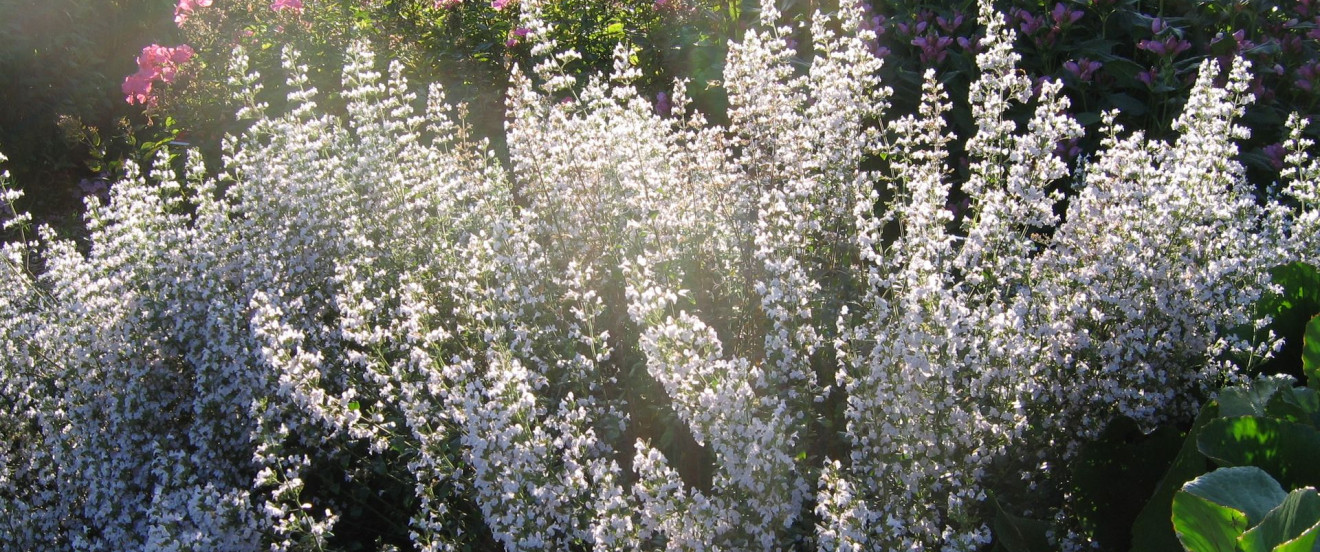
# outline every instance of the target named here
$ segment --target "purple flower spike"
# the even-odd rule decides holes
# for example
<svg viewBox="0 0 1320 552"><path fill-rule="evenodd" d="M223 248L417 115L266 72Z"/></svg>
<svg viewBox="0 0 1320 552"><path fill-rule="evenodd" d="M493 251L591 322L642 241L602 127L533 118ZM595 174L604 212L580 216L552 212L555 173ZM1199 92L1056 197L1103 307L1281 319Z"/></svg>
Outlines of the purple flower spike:
<svg viewBox="0 0 1320 552"><path fill-rule="evenodd" d="M1086 58L1080 58L1079 60L1066 62L1064 65L1065 70L1074 75L1080 82L1088 82L1092 80L1095 74L1103 65L1101 62L1090 60Z"/></svg>
<svg viewBox="0 0 1320 552"><path fill-rule="evenodd" d="M956 40L957 44L966 52L972 54L976 54L980 52L980 41L974 37L958 37Z"/></svg>
<svg viewBox="0 0 1320 552"><path fill-rule="evenodd" d="M662 91L656 94L655 110L658 115L665 116L670 116L672 107L668 95Z"/></svg>
<svg viewBox="0 0 1320 552"><path fill-rule="evenodd" d="M1175 36L1170 36L1162 40L1143 40L1138 44L1138 48L1144 50L1148 51L1160 57L1175 57L1191 48L1190 42L1180 39Z"/></svg>
<svg viewBox="0 0 1320 552"><path fill-rule="evenodd" d="M936 22L940 29L949 34L954 34L957 29L964 23L964 15L960 13L955 13L951 19L940 16L936 18Z"/></svg>
<svg viewBox="0 0 1320 552"><path fill-rule="evenodd" d="M1284 162L1287 151L1280 143L1274 143L1264 147L1262 151L1271 167L1275 170L1280 170L1284 168Z"/></svg>
<svg viewBox="0 0 1320 552"><path fill-rule="evenodd" d="M1153 87L1157 78L1158 72L1152 68L1138 73L1135 77L1137 80L1143 83L1148 87Z"/></svg>
<svg viewBox="0 0 1320 552"><path fill-rule="evenodd" d="M1079 10L1069 10L1066 5L1061 2L1056 4L1051 13L1056 26L1060 27L1070 25L1077 22L1085 14Z"/></svg>
<svg viewBox="0 0 1320 552"><path fill-rule="evenodd" d="M920 59L923 65L928 65L938 64L944 61L947 56L947 47L953 43L953 38L936 35L934 36L921 36L912 40L911 44L921 49Z"/></svg>
<svg viewBox="0 0 1320 552"><path fill-rule="evenodd" d="M1044 22L1024 10L1019 10L1018 16L1021 21L1019 27L1022 32L1027 35L1031 35L1035 33L1044 26Z"/></svg>

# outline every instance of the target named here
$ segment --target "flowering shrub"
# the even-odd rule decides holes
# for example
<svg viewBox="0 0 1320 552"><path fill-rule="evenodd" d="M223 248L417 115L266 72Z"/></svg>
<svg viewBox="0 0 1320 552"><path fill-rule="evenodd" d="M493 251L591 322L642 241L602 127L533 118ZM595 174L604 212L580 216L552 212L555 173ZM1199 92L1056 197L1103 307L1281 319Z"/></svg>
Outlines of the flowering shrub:
<svg viewBox="0 0 1320 552"><path fill-rule="evenodd" d="M158 81L169 84L174 81L182 65L188 62L194 55L193 49L185 44L175 47L167 47L153 44L144 48L137 60L139 70L125 79L122 88L128 102L155 106L157 99L152 90L153 81Z"/></svg>
<svg viewBox="0 0 1320 552"><path fill-rule="evenodd" d="M232 0L224 2L177 0L174 17L183 38L199 54L194 63L198 78L159 91L150 112L172 115L201 142L218 142L223 132L237 132L242 126L231 119L236 107L225 90L227 59L237 45L247 49L253 72L279 74L281 47L291 46L303 53L311 84L323 90L322 107L333 112L342 112L337 83L347 47L356 40L369 40L375 48L389 50L411 79L444 83L453 101L470 105L468 121L481 136L502 137L503 99L509 85L507 67L510 63L527 63L529 52L521 40L526 30L518 26L518 2L507 0L357 2L349 0ZM588 0L575 0L547 5L545 18L553 23L554 41L583 55L569 70L577 75L609 69L614 44L625 39L643 46L637 53L639 66L644 67L645 88L654 93L676 74L694 72L690 66L679 67L676 60L695 47L722 46L728 34L693 37L690 32L677 37L671 30L696 28L704 17L704 3L686 2L661 9L650 0L605 3ZM718 79L717 56L709 56L696 68L710 79ZM263 100L282 103L278 94Z"/></svg>
<svg viewBox="0 0 1320 552"><path fill-rule="evenodd" d="M7 549L317 549L338 546L373 495L390 494L405 534L365 534L357 544L441 549L978 549L990 541L988 492L1012 509L1056 518L1059 545L1084 546L1089 536L1072 524L1063 464L1115 414L1147 426L1192 415L1200 401L1274 346L1269 336L1240 337L1261 326L1252 309L1279 260L1315 257L1317 168L1296 120L1287 193L1300 208L1256 199L1235 156L1250 75L1241 61L1221 80L1217 64L1205 63L1170 143L1127 134L1107 115L1101 152L1072 172L1053 146L1081 133L1055 80L1038 87L1016 67L1013 32L986 2L980 9L979 75L968 92L978 132L969 138L968 206L955 217L950 204L948 97L932 71L925 74L920 112L891 119L872 30L858 6L811 21L811 64L801 65L772 1L762 2L760 25L730 46L725 75L730 124L711 125L677 82L662 113L640 89L627 46L616 47L612 74L579 79L573 69L581 54L558 48L540 3L522 0L519 23L535 68L510 70L507 167L469 129L436 84L421 108L395 62L383 78L365 45L350 49L343 75L344 118L324 114L306 67L287 49L288 109L274 114L239 49L233 82L250 129L226 141L224 171L211 179L194 152L179 175L167 157L115 185L109 203L89 199L90 252L43 229L38 240L0 248L0 396L18 415L0 420L0 547ZM1014 108L1033 113L1023 128L1007 116ZM1061 184L1073 196L1060 216Z"/></svg>
<svg viewBox="0 0 1320 552"><path fill-rule="evenodd" d="M1243 159L1254 181L1268 183L1283 164L1278 141L1290 110L1315 115L1315 58L1320 46L1315 3L1308 1L1278 3L1271 0L1189 2L1178 0L1156 2L1082 1L1061 0L1048 2L1014 1L1002 4L1008 26L1017 30L1016 50L1022 55L1021 67L1036 78L1060 79L1072 104L1071 113L1089 131L1087 136L1058 145L1070 159L1098 150L1104 111L1119 110L1118 122L1163 140L1173 137L1173 116L1183 108L1204 60L1216 60L1226 72L1236 56L1252 61L1254 69L1249 87L1255 99L1240 120L1253 134L1243 142ZM902 112L916 109L923 71L930 66L939 69L956 96L974 78L979 32L973 16L975 2L876 3L868 23L878 32L877 49L891 54L883 75L897 89L895 108ZM960 137L975 132L974 122L965 108L955 104L949 119ZM955 162L961 161L962 143L954 141L951 153ZM1025 123L1027 115L1021 111L1012 115L1019 124Z"/></svg>

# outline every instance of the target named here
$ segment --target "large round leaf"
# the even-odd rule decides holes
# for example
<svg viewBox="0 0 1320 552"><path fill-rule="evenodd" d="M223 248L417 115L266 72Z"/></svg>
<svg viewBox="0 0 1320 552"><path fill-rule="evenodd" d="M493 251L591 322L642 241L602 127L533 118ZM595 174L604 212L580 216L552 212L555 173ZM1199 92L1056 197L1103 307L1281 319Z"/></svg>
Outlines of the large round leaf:
<svg viewBox="0 0 1320 552"><path fill-rule="evenodd" d="M1239 539L1239 547L1244 552L1271 552L1277 547L1314 531L1320 519L1320 496L1315 489L1309 487L1292 491L1279 505L1269 512L1261 522L1244 533Z"/></svg>
<svg viewBox="0 0 1320 552"><path fill-rule="evenodd" d="M1204 427L1197 439L1198 451L1223 466L1256 466L1263 469L1283 484L1291 488L1320 485L1320 463L1315 462L1320 456L1320 432L1313 426L1271 418L1253 416L1213 419Z"/></svg>
<svg viewBox="0 0 1320 552"><path fill-rule="evenodd" d="M1184 548L1192 552L1231 552L1237 549L1238 539L1249 528L1260 522L1288 496L1275 480L1261 469L1251 466L1218 469L1186 483L1173 499L1172 519L1176 535Z"/></svg>
<svg viewBox="0 0 1320 552"><path fill-rule="evenodd" d="M1288 497L1265 516L1258 525L1249 529L1237 542L1243 552L1269 552L1279 545L1295 539L1313 529L1320 520L1320 496L1311 486L1288 493Z"/></svg>

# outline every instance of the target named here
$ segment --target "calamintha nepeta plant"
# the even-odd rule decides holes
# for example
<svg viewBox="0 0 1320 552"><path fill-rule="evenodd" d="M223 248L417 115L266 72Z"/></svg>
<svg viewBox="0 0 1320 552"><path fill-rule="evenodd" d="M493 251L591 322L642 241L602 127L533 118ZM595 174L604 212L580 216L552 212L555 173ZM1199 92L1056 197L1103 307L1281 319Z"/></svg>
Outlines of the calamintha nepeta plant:
<svg viewBox="0 0 1320 552"><path fill-rule="evenodd" d="M680 82L664 115L629 83L638 76L621 46L613 75L578 82L565 70L575 55L556 48L534 2L523 2L522 28L540 63L527 74L515 68L508 109L509 166L472 140L437 86L420 111L396 64L383 79L365 47L352 50L344 75L347 118L323 116L295 54L286 53L291 110L267 115L239 55L234 83L253 126L227 143L224 172L209 179L193 154L181 176L164 158L146 175L132 170L105 205L91 199L89 253L43 229L38 241L4 245L0 275L0 396L18 415L0 419L0 549L320 549L328 547L351 498L379 467L407 492L408 538L421 551L500 545L508 549L976 550L990 540L986 492L1018 485L1038 490L1018 508L1058 518L1060 545L1085 547L1087 534L1073 530L1057 464L1120 413L1148 426L1188 416L1207 394L1274 343L1239 337L1259 325L1250 306L1269 285L1266 267L1291 259L1314 260L1316 169L1298 130L1290 144L1293 209L1255 200L1233 155L1248 74L1239 63L1216 88L1217 65L1206 63L1171 144L1127 135L1110 123L1103 151L1071 173L1054 146L1081 133L1055 83L1033 86L1016 68L1011 32L985 3L979 78L970 94L979 131L970 141L969 208L957 218L951 210L944 121L949 101L931 72L920 113L889 122L871 33L858 6L814 19L811 63L799 64L771 2L763 3L761 26L731 46L725 77L732 124L717 127L690 110ZM697 482L639 425L661 423L624 388L645 381L658 387L673 418L712 459ZM338 494L308 482L332 467L345 475ZM1034 110L1026 129L1005 116L1014 104Z"/></svg>

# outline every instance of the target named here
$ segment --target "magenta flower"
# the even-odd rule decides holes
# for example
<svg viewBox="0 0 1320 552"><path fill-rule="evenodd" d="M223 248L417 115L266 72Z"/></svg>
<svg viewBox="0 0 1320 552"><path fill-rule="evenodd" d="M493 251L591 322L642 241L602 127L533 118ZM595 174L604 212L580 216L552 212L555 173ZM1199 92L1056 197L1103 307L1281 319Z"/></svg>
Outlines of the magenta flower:
<svg viewBox="0 0 1320 552"><path fill-rule="evenodd" d="M1158 71L1153 68L1137 73L1135 79L1143 83L1148 87L1153 87L1158 77Z"/></svg>
<svg viewBox="0 0 1320 552"><path fill-rule="evenodd" d="M1070 60L1064 64L1064 69L1075 76L1080 82L1087 82L1091 81L1094 75L1103 65L1101 62L1090 60L1086 58L1081 58L1077 60Z"/></svg>
<svg viewBox="0 0 1320 552"><path fill-rule="evenodd" d="M126 96L126 101L131 104L155 105L156 99L152 94L153 81L158 80L164 83L170 83L174 81L181 65L189 61L195 54L194 50L186 44L175 47L165 47L158 44L152 44L145 47L137 58L138 71L126 78L121 88Z"/></svg>
<svg viewBox="0 0 1320 552"><path fill-rule="evenodd" d="M492 0L491 5L492 8L498 11L501 11L510 4L512 3L512 0Z"/></svg>
<svg viewBox="0 0 1320 552"><path fill-rule="evenodd" d="M302 0L274 0L271 5L271 9L277 12L288 10L293 12L296 15L300 15L303 10L303 4Z"/></svg>
<svg viewBox="0 0 1320 552"><path fill-rule="evenodd" d="M963 14L956 12L952 18L946 18L942 16L936 17L936 23L945 33L952 34L963 24L965 19Z"/></svg>
<svg viewBox="0 0 1320 552"><path fill-rule="evenodd" d="M1309 92L1313 90L1317 81L1320 76L1320 65L1315 61L1310 61L1300 67L1297 71L1298 79L1293 83L1299 88L1305 91Z"/></svg>
<svg viewBox="0 0 1320 552"><path fill-rule="evenodd" d="M1054 25L1056 28L1069 26L1081 19L1085 12L1078 10L1070 10L1061 2L1056 4L1051 13L1055 23Z"/></svg>
<svg viewBox="0 0 1320 552"><path fill-rule="evenodd" d="M1141 40L1137 48L1148 51L1160 57L1175 57L1191 47L1190 42L1180 39L1175 36L1169 36L1162 40Z"/></svg>
<svg viewBox="0 0 1320 552"><path fill-rule="evenodd" d="M911 44L921 49L920 58L921 63L928 66L941 63L947 58L947 47L955 41L950 37L935 35L933 36L921 36L912 40Z"/></svg>
<svg viewBox="0 0 1320 552"><path fill-rule="evenodd" d="M175 8L175 21L177 25L182 25L190 14L198 7L208 7L212 5L213 0L179 0Z"/></svg>
<svg viewBox="0 0 1320 552"><path fill-rule="evenodd" d="M1019 8L1014 15L1020 21L1019 28L1024 35L1032 35L1044 27L1044 22L1041 18L1037 18L1033 15L1025 10Z"/></svg>
<svg viewBox="0 0 1320 552"><path fill-rule="evenodd" d="M121 87L121 89L126 97L125 99L128 104L155 105L156 98L152 94L152 81L151 77L140 72L127 77Z"/></svg>
<svg viewBox="0 0 1320 552"><path fill-rule="evenodd" d="M518 27L513 30L506 41L506 48L512 48L518 45L521 41L524 38L530 33L529 29L522 27Z"/></svg>

